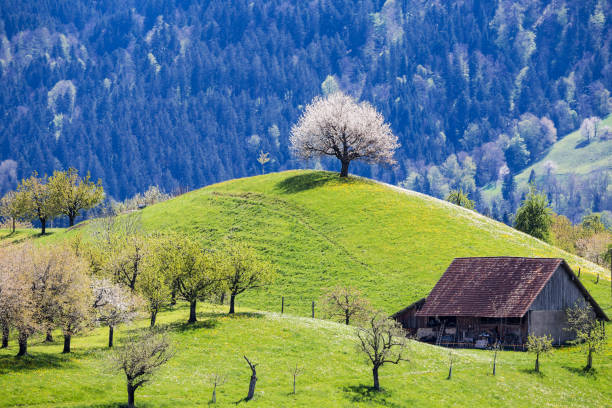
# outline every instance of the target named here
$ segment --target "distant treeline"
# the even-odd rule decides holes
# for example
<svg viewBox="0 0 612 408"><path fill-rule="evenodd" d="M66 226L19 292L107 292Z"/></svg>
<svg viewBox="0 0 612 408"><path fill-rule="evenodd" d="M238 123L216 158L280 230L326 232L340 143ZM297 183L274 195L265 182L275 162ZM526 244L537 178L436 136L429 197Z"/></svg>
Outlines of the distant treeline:
<svg viewBox="0 0 612 408"><path fill-rule="evenodd" d="M611 3L599 0L549 1L528 0L427 2L414 0L313 1L265 0L111 0L94 3L82 0L43 2L4 0L0 9L0 118L0 188L4 193L34 170L41 174L72 167L104 180L105 192L119 201L156 184L166 191L196 187L221 180L260 173L257 157L260 151L270 152L268 171L299 167L288 151L289 128L298 118L302 107L324 89L338 88L374 104L389 121L401 144L396 168L356 166L351 171L395 184L443 163L471 174L466 191L497 179L506 166L513 174L536 160L560 136L579 127L584 118L609 114L612 83L611 26L607 18L612 14ZM307 165L335 166L326 162Z"/></svg>

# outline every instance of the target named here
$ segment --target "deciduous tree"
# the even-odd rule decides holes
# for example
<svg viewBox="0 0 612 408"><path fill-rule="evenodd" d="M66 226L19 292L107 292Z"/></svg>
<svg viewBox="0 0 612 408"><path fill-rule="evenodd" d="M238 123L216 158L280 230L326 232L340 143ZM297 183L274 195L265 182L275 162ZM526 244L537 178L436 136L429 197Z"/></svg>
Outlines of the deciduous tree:
<svg viewBox="0 0 612 408"><path fill-rule="evenodd" d="M401 360L406 360L405 355L407 347L407 340L405 331L397 321L389 318L381 312L377 312L370 315L365 326L357 328L358 350L364 354L372 365L373 383L374 390L380 391L379 378L379 370L385 363L398 364Z"/></svg>
<svg viewBox="0 0 612 408"><path fill-rule="evenodd" d="M119 347L113 356L113 360L116 368L124 372L127 380L128 406L131 408L135 406L135 392L142 386L151 380L154 373L172 357L174 353L170 340L167 336L159 333L151 332L146 332L139 336L130 337L121 347Z"/></svg>
<svg viewBox="0 0 612 408"><path fill-rule="evenodd" d="M101 180L96 183L91 182L89 172L84 178L80 178L76 169L70 168L66 171L55 171L49 179L49 186L53 193L53 196L56 201L55 205L60 213L69 217L69 225L73 227L75 218L79 216L81 211L93 208L100 204L104 198L104 192Z"/></svg>
<svg viewBox="0 0 612 408"><path fill-rule="evenodd" d="M577 304L567 310L568 330L575 332L576 338L570 342L575 344L579 344L581 348L587 352L587 363L584 370L590 370L593 365L593 354L603 349L606 341L606 335L604 326L602 322L596 319L594 312L587 306Z"/></svg>
<svg viewBox="0 0 612 408"><path fill-rule="evenodd" d="M539 361L540 355L544 355L550 353L552 349L552 343L553 339L549 336L538 336L531 334L528 337L527 345L528 351L536 355L535 366L534 371L539 373L540 369Z"/></svg>
<svg viewBox="0 0 612 408"><path fill-rule="evenodd" d="M274 273L272 265L267 262L260 259L252 248L240 243L232 242L227 245L223 253L225 266L223 271L224 275L223 278L226 287L230 295L230 305L229 314L235 313L235 300L236 296L248 290L261 287L269 283L274 278Z"/></svg>
<svg viewBox="0 0 612 408"><path fill-rule="evenodd" d="M16 227L16 221L20 218L22 214L22 210L20 207L17 195L15 191L9 191L0 201L0 216L11 221L11 230L14 234Z"/></svg>
<svg viewBox="0 0 612 408"><path fill-rule="evenodd" d="M93 281L93 306L97 313L98 320L108 325L109 329L109 337L108 346L113 348L114 332L114 328L119 324L132 321L138 314L139 301L132 293L121 286L113 283L106 279Z"/></svg>
<svg viewBox="0 0 612 408"><path fill-rule="evenodd" d="M30 178L22 180L18 187L17 199L20 212L24 218L40 220L41 226L41 234L45 235L47 222L59 215L59 210L57 206L57 201L51 188L44 178L39 178L35 171Z"/></svg>
<svg viewBox="0 0 612 408"><path fill-rule="evenodd" d="M205 251L198 243L188 238L177 238L174 246L170 248L168 255L172 260L172 279L175 283L178 296L190 304L190 312L188 323L194 323L197 321L196 312L197 301L202 300L219 290L222 283L221 269L222 267L219 259L217 255L209 251Z"/></svg>
<svg viewBox="0 0 612 408"><path fill-rule="evenodd" d="M359 160L369 163L392 164L396 163L393 157L395 151L399 146L397 137L393 134L389 125L375 108L367 102L358 103L355 99L339 91L323 97L317 97L305 109L297 124L293 126L290 137L291 149L299 157L305 159L324 156L332 156L337 158L341 163L340 177L347 177L350 161Z"/></svg>
<svg viewBox="0 0 612 408"><path fill-rule="evenodd" d="M367 316L370 309L369 301L364 297L358 289L349 286L339 285L326 292L323 296L321 303L326 315L332 318L339 319L349 326L351 319L356 319L360 320Z"/></svg>

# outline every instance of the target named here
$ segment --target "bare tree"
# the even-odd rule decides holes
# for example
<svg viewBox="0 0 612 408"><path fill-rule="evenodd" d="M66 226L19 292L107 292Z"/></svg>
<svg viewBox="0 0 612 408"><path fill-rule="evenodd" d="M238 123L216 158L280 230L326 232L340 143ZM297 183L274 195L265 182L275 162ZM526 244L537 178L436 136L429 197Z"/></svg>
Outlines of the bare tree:
<svg viewBox="0 0 612 408"><path fill-rule="evenodd" d="M370 309L370 305L367 299L363 297L360 291L354 287L339 285L327 291L323 296L321 303L326 315L332 318L337 318L342 320L346 325L350 324L351 319L355 318L359 319L365 317Z"/></svg>
<svg viewBox="0 0 612 408"><path fill-rule="evenodd" d="M226 377L218 372L216 372L210 375L210 382L213 387L213 391L210 403L215 404L216 402L216 393L217 387L224 385L226 383L227 379Z"/></svg>
<svg viewBox="0 0 612 408"><path fill-rule="evenodd" d="M254 396L257 379L256 370L256 366L259 364L251 363L251 361L245 356L243 356L246 361L248 364L251 371L251 375L249 384L249 388L247 396L245 399L246 401L250 401Z"/></svg>
<svg viewBox="0 0 612 408"><path fill-rule="evenodd" d="M109 328L109 337L108 346L113 348L114 329L117 325L131 321L138 315L138 299L128 291L119 285L112 283L105 279L93 281L93 305L98 315L98 320L107 324Z"/></svg>
<svg viewBox="0 0 612 408"><path fill-rule="evenodd" d="M405 331L398 322L385 316L382 312L375 312L369 317L365 326L357 328L358 350L365 354L372 365L373 383L374 390L380 391L379 378L379 370L385 363L398 364L401 360L408 361L404 356L407 347L407 340Z"/></svg>
<svg viewBox="0 0 612 408"><path fill-rule="evenodd" d="M452 373L453 365L455 357L452 351L453 350L449 351L449 370L447 380L451 380L452 378Z"/></svg>
<svg viewBox="0 0 612 408"><path fill-rule="evenodd" d="M552 349L552 343L553 339L549 336L536 336L531 333L528 337L527 346L529 352L536 355L535 366L534 371L540 373L540 368L539 359L541 355L544 355L550 353Z"/></svg>
<svg viewBox="0 0 612 408"><path fill-rule="evenodd" d="M340 177L347 177L350 161L359 160L369 163L394 164L394 152L399 146L397 137L393 134L389 125L375 108L367 102L358 103L355 99L341 92L336 92L322 98L317 96L305 109L297 124L293 126L290 137L291 149L299 157L305 159L324 156L332 156L337 158L341 163Z"/></svg>
<svg viewBox="0 0 612 408"><path fill-rule="evenodd" d="M498 341L496 341L492 347L493 353L493 366L492 373L494 377L496 374L496 369L498 352L502 349L501 343Z"/></svg>
<svg viewBox="0 0 612 408"><path fill-rule="evenodd" d="M296 381L297 377L303 373L303 369L296 364L293 368L293 365L290 369L290 372L292 376L293 382L293 395L297 394L296 393Z"/></svg>
<svg viewBox="0 0 612 408"><path fill-rule="evenodd" d="M576 339L571 342L580 345L582 349L587 351L587 363L584 370L590 370L592 367L593 354L604 349L606 338L605 328L603 322L597 320L593 311L587 306L583 306L578 304L566 311L568 322L568 329L576 334Z"/></svg>
<svg viewBox="0 0 612 408"><path fill-rule="evenodd" d="M128 407L134 407L135 392L140 387L151 380L154 373L174 355L169 338L165 335L152 332L146 332L140 337L132 337L123 345L119 348L113 356L113 360L117 369L121 370L125 373L127 382L128 402Z"/></svg>

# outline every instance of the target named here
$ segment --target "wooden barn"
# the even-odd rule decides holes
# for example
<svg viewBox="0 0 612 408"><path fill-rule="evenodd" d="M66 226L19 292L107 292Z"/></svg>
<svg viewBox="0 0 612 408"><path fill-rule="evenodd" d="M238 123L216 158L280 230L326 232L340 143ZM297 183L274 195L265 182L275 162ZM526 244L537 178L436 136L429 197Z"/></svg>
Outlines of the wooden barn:
<svg viewBox="0 0 612 408"><path fill-rule="evenodd" d="M552 336L556 345L571 339L572 333L567 330L566 309L577 303L591 307L597 318L603 321L608 318L563 259L506 257L455 258L427 298L418 301L393 315L405 328L420 340L442 344L469 347L485 348L499 341L507 347L522 348L529 334Z"/></svg>

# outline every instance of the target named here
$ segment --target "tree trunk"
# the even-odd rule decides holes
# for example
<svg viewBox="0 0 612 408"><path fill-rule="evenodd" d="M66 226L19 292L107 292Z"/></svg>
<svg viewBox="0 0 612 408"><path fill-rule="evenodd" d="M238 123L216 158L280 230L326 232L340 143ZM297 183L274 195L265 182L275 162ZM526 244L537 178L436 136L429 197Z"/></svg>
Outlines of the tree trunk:
<svg viewBox="0 0 612 408"><path fill-rule="evenodd" d="M252 372L250 379L249 388L247 396L244 401L248 401L251 400L254 396L255 388L257 380L256 371L256 365L258 364L252 364L248 359L246 356L243 356L249 365L250 368Z"/></svg>
<svg viewBox="0 0 612 408"><path fill-rule="evenodd" d="M75 226L74 225L75 216L73 215L69 215L69 227Z"/></svg>
<svg viewBox="0 0 612 408"><path fill-rule="evenodd" d="M41 226L41 235L44 235L46 232L46 218L40 218Z"/></svg>
<svg viewBox="0 0 612 408"><path fill-rule="evenodd" d="M378 366L374 366L372 370L373 376L373 380L374 384L373 386L374 390L378 391L380 390L379 379L378 371L379 367Z"/></svg>
<svg viewBox="0 0 612 408"><path fill-rule="evenodd" d="M296 377L294 374L293 379L293 393L295 396L296 392Z"/></svg>
<svg viewBox="0 0 612 408"><path fill-rule="evenodd" d="M176 285L174 282L172 285L171 294L171 298L170 305L172 306L176 305Z"/></svg>
<svg viewBox="0 0 612 408"><path fill-rule="evenodd" d="M592 349L589 349L588 354L587 362L587 366L585 368L586 370L590 370L592 367Z"/></svg>
<svg viewBox="0 0 612 408"><path fill-rule="evenodd" d="M133 408L135 407L134 402L135 392L135 388L129 383L127 384L128 400L128 408Z"/></svg>
<svg viewBox="0 0 612 408"><path fill-rule="evenodd" d="M18 337L19 349L17 356L23 356L27 354L27 344L28 336L20 332Z"/></svg>
<svg viewBox="0 0 612 408"><path fill-rule="evenodd" d="M497 352L496 350L494 355L493 370L493 376L497 375L496 374L496 362Z"/></svg>
<svg viewBox="0 0 612 408"><path fill-rule="evenodd" d="M255 368L253 366L252 368L252 374L250 378L249 388L247 398L246 396L246 401L247 401L251 400L254 396L255 389L257 380Z"/></svg>
<svg viewBox="0 0 612 408"><path fill-rule="evenodd" d="M229 314L234 314L235 312L235 294L231 293L233 294L230 294L230 305Z"/></svg>
<svg viewBox="0 0 612 408"><path fill-rule="evenodd" d="M345 324L348 325L349 325L349 322L350 318L348 310L346 310L345 313Z"/></svg>
<svg viewBox="0 0 612 408"><path fill-rule="evenodd" d="M15 217L12 217L12 232L15 233L16 227L16 221Z"/></svg>
<svg viewBox="0 0 612 408"><path fill-rule="evenodd" d="M109 326L109 332L108 343L108 347L111 348L113 347L113 340L114 328L113 326Z"/></svg>
<svg viewBox="0 0 612 408"><path fill-rule="evenodd" d="M151 313L150 323L150 327L153 328L155 326L156 320L156 316L158 312L157 309L154 309Z"/></svg>
<svg viewBox="0 0 612 408"><path fill-rule="evenodd" d="M65 354L71 352L71 335L69 334L64 334L64 343L63 352L61 352Z"/></svg>
<svg viewBox="0 0 612 408"><path fill-rule="evenodd" d="M341 177L347 177L348 175L349 161L342 161L340 176Z"/></svg>
<svg viewBox="0 0 612 408"><path fill-rule="evenodd" d="M53 341L52 329L50 328L48 328L46 332L46 335L45 342L53 342L54 340Z"/></svg>
<svg viewBox="0 0 612 408"><path fill-rule="evenodd" d="M10 331L10 328L8 324L3 324L2 327L2 343L0 348L6 348L8 347Z"/></svg>
<svg viewBox="0 0 612 408"><path fill-rule="evenodd" d="M536 354L535 371L535 372L539 372L539 354Z"/></svg>
<svg viewBox="0 0 612 408"><path fill-rule="evenodd" d="M194 300L190 302L190 313L188 323L194 323L197 321L196 312L196 300Z"/></svg>

